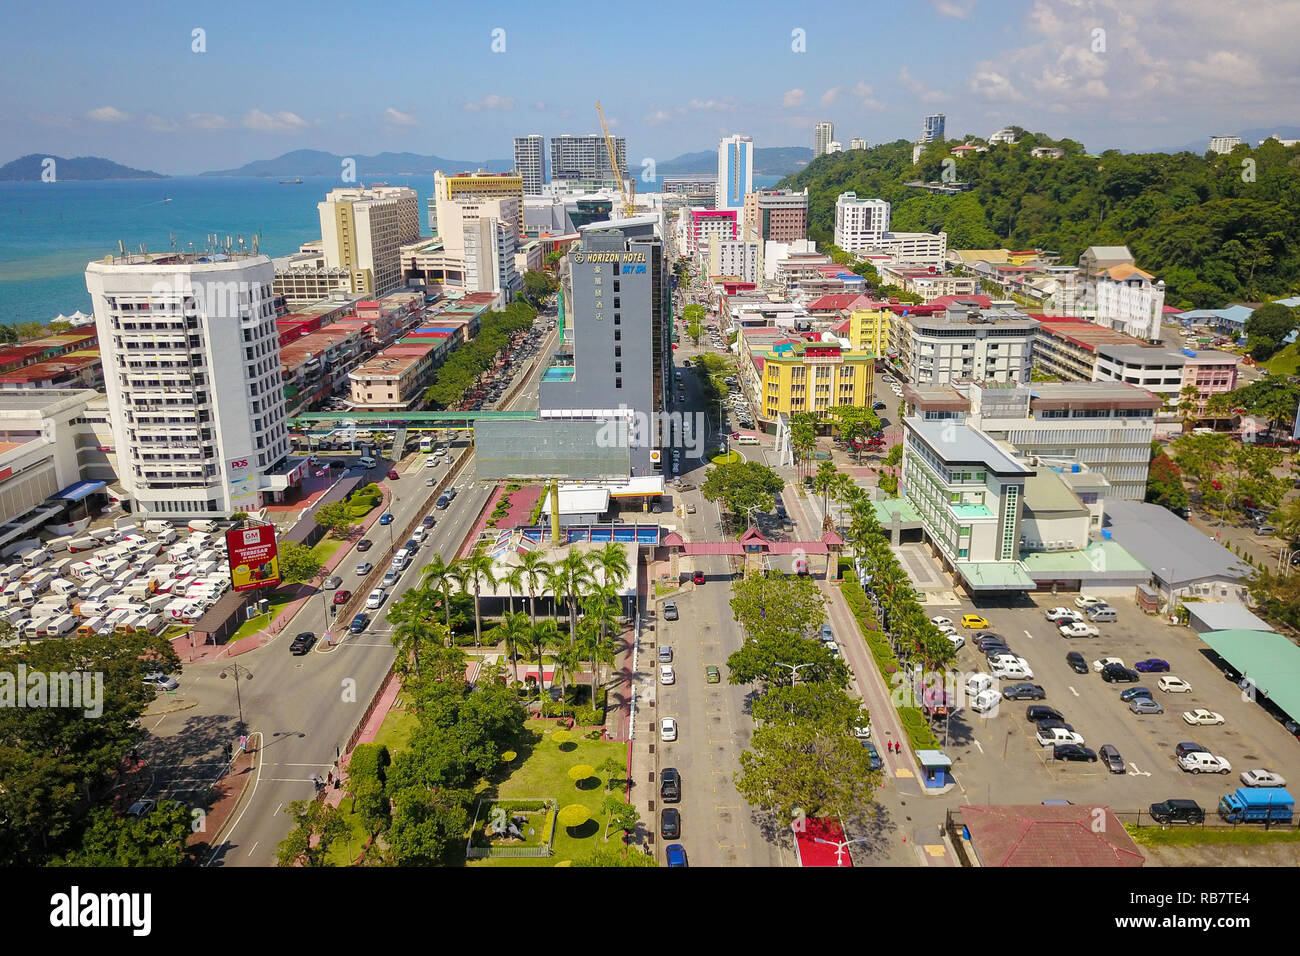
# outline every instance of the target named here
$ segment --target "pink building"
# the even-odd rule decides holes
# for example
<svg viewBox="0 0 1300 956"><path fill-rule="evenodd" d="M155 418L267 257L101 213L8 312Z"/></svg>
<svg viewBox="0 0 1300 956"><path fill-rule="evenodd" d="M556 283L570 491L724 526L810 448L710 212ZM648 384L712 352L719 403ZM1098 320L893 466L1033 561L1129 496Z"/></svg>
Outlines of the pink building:
<svg viewBox="0 0 1300 956"><path fill-rule="evenodd" d="M1203 415L1210 397L1215 394L1233 391L1237 386L1238 367L1236 356L1219 352L1202 352L1193 357L1188 356L1183 370L1182 387L1194 386L1198 392L1197 414Z"/></svg>
<svg viewBox="0 0 1300 956"><path fill-rule="evenodd" d="M707 250L709 238L715 235L724 240L733 240L739 238L738 210L691 209L687 235L687 252L691 257Z"/></svg>

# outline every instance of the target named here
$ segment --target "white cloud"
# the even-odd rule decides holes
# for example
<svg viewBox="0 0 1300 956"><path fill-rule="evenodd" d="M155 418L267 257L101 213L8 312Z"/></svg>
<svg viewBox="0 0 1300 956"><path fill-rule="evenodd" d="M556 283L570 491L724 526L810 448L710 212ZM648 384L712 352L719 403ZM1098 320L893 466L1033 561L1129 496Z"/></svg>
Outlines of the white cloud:
<svg viewBox="0 0 1300 956"><path fill-rule="evenodd" d="M1022 101L1026 98L1016 88L1013 82L1007 77L989 68L975 70L968 82L968 88L973 93L993 101L1004 100Z"/></svg>
<svg viewBox="0 0 1300 956"><path fill-rule="evenodd" d="M171 132L180 129L180 124L174 120L170 119L154 114L150 114L145 117L144 121L147 128L153 131L162 132Z"/></svg>
<svg viewBox="0 0 1300 956"><path fill-rule="evenodd" d="M852 91L853 95L858 98L860 106L864 109L875 111L885 109L885 105L875 98L872 87L863 81L861 81L854 86Z"/></svg>
<svg viewBox="0 0 1300 956"><path fill-rule="evenodd" d="M823 94L820 101L822 106L829 106L833 104L842 91L842 87L838 86L829 89Z"/></svg>
<svg viewBox="0 0 1300 956"><path fill-rule="evenodd" d="M656 109L641 120L646 126L656 126L663 125L672 121L683 114L684 110L680 107L672 110Z"/></svg>
<svg viewBox="0 0 1300 956"><path fill-rule="evenodd" d="M385 123L396 126L410 127L418 125L418 121L413 113L403 112L391 107L384 109L383 115L383 119Z"/></svg>
<svg viewBox="0 0 1300 956"><path fill-rule="evenodd" d="M725 97L721 99L710 99L706 100L692 99L688 102L688 106L691 110L718 112L734 112L737 108L735 100L731 97Z"/></svg>
<svg viewBox="0 0 1300 956"><path fill-rule="evenodd" d="M920 103L931 104L947 101L948 96L944 91L931 88L921 81L912 76L907 66L903 66L900 70L897 79L900 85L913 94Z"/></svg>
<svg viewBox="0 0 1300 956"><path fill-rule="evenodd" d="M292 111L281 111L269 114L258 109L252 109L242 119L242 124L248 129L261 132L283 132L300 130L311 125Z"/></svg>
<svg viewBox="0 0 1300 956"><path fill-rule="evenodd" d="M92 121L99 122L115 123L130 120L129 114L123 112L110 105L108 105L88 111L86 117Z"/></svg>
<svg viewBox="0 0 1300 956"><path fill-rule="evenodd" d="M190 113L187 118L188 125L198 129L213 130L222 130L230 128L232 124L228 118L219 114L207 113Z"/></svg>
<svg viewBox="0 0 1300 956"><path fill-rule="evenodd" d="M513 97L503 96L496 94L488 94L476 101L466 101L462 108L467 111L513 111L516 107L516 101Z"/></svg>
<svg viewBox="0 0 1300 956"><path fill-rule="evenodd" d="M532 108L536 111L541 112L547 111L549 105L543 100L537 100L532 104Z"/></svg>
<svg viewBox="0 0 1300 956"><path fill-rule="evenodd" d="M931 0L931 4L937 13L943 16L960 19L967 19L972 13L976 0Z"/></svg>
<svg viewBox="0 0 1300 956"><path fill-rule="evenodd" d="M783 106L786 108L797 108L802 106L805 96L805 92L803 89L795 88L785 92L783 99Z"/></svg>

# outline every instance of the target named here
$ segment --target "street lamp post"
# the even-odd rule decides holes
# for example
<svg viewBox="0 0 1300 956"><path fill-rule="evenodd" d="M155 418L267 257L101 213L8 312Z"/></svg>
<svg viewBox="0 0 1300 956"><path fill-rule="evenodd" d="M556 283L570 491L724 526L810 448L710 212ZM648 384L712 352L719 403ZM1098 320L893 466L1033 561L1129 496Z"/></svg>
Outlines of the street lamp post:
<svg viewBox="0 0 1300 956"><path fill-rule="evenodd" d="M232 663L218 673L221 679L225 679L229 676L234 678L237 695L237 704L239 716L238 732L243 733L245 729L245 724L242 709L242 695L240 689L240 680L251 680L254 674L245 667L236 663Z"/></svg>
<svg viewBox="0 0 1300 956"><path fill-rule="evenodd" d="M856 843L868 842L869 837L864 837L841 841L834 841L815 836L814 842L834 846L837 848L837 866L844 866L843 857L847 846Z"/></svg>
<svg viewBox="0 0 1300 956"><path fill-rule="evenodd" d="M809 662L797 665L792 665L781 662L773 662L778 666L790 669L792 673L792 685L797 675L798 671L805 667L815 666L815 662Z"/></svg>

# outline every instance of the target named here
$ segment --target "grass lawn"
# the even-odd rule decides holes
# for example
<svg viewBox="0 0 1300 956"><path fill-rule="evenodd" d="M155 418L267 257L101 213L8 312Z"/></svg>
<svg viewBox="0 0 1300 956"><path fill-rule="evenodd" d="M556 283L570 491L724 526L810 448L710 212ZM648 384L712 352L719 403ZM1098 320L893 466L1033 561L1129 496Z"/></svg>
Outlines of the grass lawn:
<svg viewBox="0 0 1300 956"><path fill-rule="evenodd" d="M532 750L496 788L495 798L504 800L526 798L555 798L560 809L571 803L581 803L589 809L592 821L572 834L561 824L556 827L553 856L549 858L527 859L506 858L472 861L469 865L550 866L585 855L604 842L605 815L601 811L601 804L610 792L604 787L609 775L597 772L600 786L585 790L579 789L566 773L570 767L581 764L597 767L611 756L624 763L627 751L625 743L592 740L579 736L572 741L572 749L562 751L552 737L556 728L553 721L534 720L527 723L525 729L535 735ZM611 843L620 840L616 830L611 836Z"/></svg>
<svg viewBox="0 0 1300 956"><path fill-rule="evenodd" d="M1259 845L1275 843L1300 843L1300 830L1265 830L1261 827L1257 828L1240 827L1233 829L1225 829L1198 827L1174 827L1164 828L1126 824L1125 829L1139 845L1155 846L1212 845Z"/></svg>
<svg viewBox="0 0 1300 956"><path fill-rule="evenodd" d="M336 552L343 546L344 541L340 539L336 539L327 534L312 550L312 556L323 565Z"/></svg>
<svg viewBox="0 0 1300 956"><path fill-rule="evenodd" d="M277 592L269 598L270 604L270 610L268 614L260 615L244 623L229 640L233 642L253 634L266 627L276 619L287 604L293 600L293 596L288 593L282 594Z"/></svg>
<svg viewBox="0 0 1300 956"><path fill-rule="evenodd" d="M348 867L358 857L368 838L369 834L359 812L352 810L353 801L350 797L344 796L339 807L340 815L349 826L350 838L342 838L332 845L326 856L326 866Z"/></svg>
<svg viewBox="0 0 1300 956"><path fill-rule="evenodd" d="M715 456L710 459L712 463L717 465L734 463L742 460L743 456L737 451L732 450L725 454Z"/></svg>
<svg viewBox="0 0 1300 956"><path fill-rule="evenodd" d="M1300 343L1294 343L1281 350L1268 360L1260 364L1276 375L1293 375L1300 374Z"/></svg>
<svg viewBox="0 0 1300 956"><path fill-rule="evenodd" d="M412 712L394 709L389 712L376 736L375 743L387 747L391 753L404 749L407 745L411 735L418 726L418 717Z"/></svg>

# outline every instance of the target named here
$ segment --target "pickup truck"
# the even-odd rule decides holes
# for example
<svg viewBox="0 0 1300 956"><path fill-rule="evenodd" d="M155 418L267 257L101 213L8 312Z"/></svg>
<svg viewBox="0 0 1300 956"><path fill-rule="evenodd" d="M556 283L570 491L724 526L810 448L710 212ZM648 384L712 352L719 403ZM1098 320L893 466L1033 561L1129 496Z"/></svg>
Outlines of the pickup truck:
<svg viewBox="0 0 1300 956"><path fill-rule="evenodd" d="M1230 823L1251 822L1291 822L1294 811L1294 799L1287 790L1278 788L1263 789L1243 787L1221 797L1218 807L1220 817Z"/></svg>

